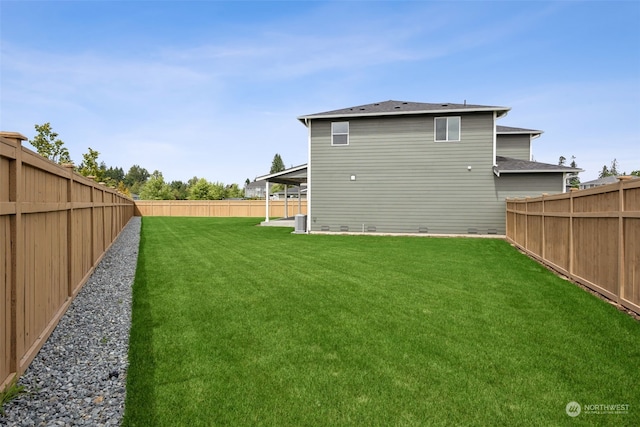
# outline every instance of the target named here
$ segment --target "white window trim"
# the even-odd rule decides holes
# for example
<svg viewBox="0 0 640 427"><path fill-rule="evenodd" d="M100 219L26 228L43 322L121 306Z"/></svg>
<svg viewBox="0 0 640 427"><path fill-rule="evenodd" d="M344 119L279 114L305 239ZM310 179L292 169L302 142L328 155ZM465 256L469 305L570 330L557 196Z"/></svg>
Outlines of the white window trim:
<svg viewBox="0 0 640 427"><path fill-rule="evenodd" d="M348 146L350 142L350 128L349 121L342 121L338 122L331 122L331 145L334 146ZM347 132L345 133L335 133L334 130L334 124L336 124L337 123L346 123L347 125ZM334 144L334 135L345 135L347 136L347 140L346 144Z"/></svg>
<svg viewBox="0 0 640 427"><path fill-rule="evenodd" d="M461 141L461 116L443 116L439 117L434 117L434 142L457 142ZM449 139L449 129L448 122L450 118L458 118L459 120L458 135L458 139L452 140L454 139ZM447 123L445 128L446 130L446 139L439 140L437 137L436 123L438 119L446 119Z"/></svg>

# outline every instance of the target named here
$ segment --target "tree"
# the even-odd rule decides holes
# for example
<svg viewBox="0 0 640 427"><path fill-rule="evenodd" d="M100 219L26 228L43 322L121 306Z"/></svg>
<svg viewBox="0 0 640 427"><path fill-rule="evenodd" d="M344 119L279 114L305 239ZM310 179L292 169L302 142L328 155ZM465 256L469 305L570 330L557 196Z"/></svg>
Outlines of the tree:
<svg viewBox="0 0 640 427"><path fill-rule="evenodd" d="M53 131L49 122L42 125L35 125L35 129L38 134L31 140L29 142L37 151L40 155L50 160L59 164L67 163L71 163L71 161L68 149L64 147L64 142L58 138L58 134Z"/></svg>
<svg viewBox="0 0 640 427"><path fill-rule="evenodd" d="M603 178L611 175L607 166L605 165L603 165L603 167L600 173L599 174L598 178Z"/></svg>
<svg viewBox="0 0 640 427"><path fill-rule="evenodd" d="M614 158L609 169L609 173L610 171L611 175L616 176L620 175L619 171L618 170L618 163L616 158Z"/></svg>
<svg viewBox="0 0 640 427"><path fill-rule="evenodd" d="M78 169L79 173L84 176L93 176L99 182L103 181L104 176L103 171L99 166L98 161L99 152L89 147L87 153L83 154L83 160Z"/></svg>
<svg viewBox="0 0 640 427"><path fill-rule="evenodd" d="M189 187L188 192L188 200L213 200L213 192L212 185L204 178L199 178L194 184Z"/></svg>
<svg viewBox="0 0 640 427"><path fill-rule="evenodd" d="M125 185L123 181L120 181L117 186L117 190L121 193L125 195L130 198L132 197L132 195L130 191Z"/></svg>
<svg viewBox="0 0 640 427"><path fill-rule="evenodd" d="M242 198L244 197L244 193L243 189L240 188L238 184L234 183L227 186L226 187L226 198Z"/></svg>
<svg viewBox="0 0 640 427"><path fill-rule="evenodd" d="M600 173L598 178L603 178L609 176L616 176L620 175L619 171L618 170L618 164L617 159L614 158L609 169L605 164L603 167Z"/></svg>
<svg viewBox="0 0 640 427"><path fill-rule="evenodd" d="M630 175L633 176L639 176L640 178L640 170L635 170L631 172Z"/></svg>
<svg viewBox="0 0 640 427"><path fill-rule="evenodd" d="M169 185L173 192L174 198L177 200L186 200L188 197L188 188L187 184L182 181L177 181L173 180Z"/></svg>
<svg viewBox="0 0 640 427"><path fill-rule="evenodd" d="M124 182L125 175L123 169L120 167L115 167L117 168L111 167L107 168L103 161L102 163L101 161L100 168L103 172L104 177L113 181L117 183Z"/></svg>
<svg viewBox="0 0 640 427"><path fill-rule="evenodd" d="M579 188L580 180L579 176L579 172L575 172L569 176L569 180L568 181L569 185L573 188ZM576 157L572 155L571 157L571 161L570 166L573 168L578 168L577 162L576 161Z"/></svg>
<svg viewBox="0 0 640 427"><path fill-rule="evenodd" d="M188 197L189 200L221 200L227 197L227 191L223 183L218 182L212 183L203 178L200 178L191 185L189 186ZM189 181L192 182L196 177Z"/></svg>
<svg viewBox="0 0 640 427"><path fill-rule="evenodd" d="M155 170L151 175L147 181L142 187L140 191L140 198L144 200L173 200L174 198L173 193L170 186L165 183L162 173L157 170Z"/></svg>
<svg viewBox="0 0 640 427"><path fill-rule="evenodd" d="M138 165L132 165L129 170L125 176L123 181L127 187L132 188L136 184L142 184L146 183L150 176L149 172L144 168L143 168Z"/></svg>
<svg viewBox="0 0 640 427"><path fill-rule="evenodd" d="M580 180L579 176L579 172L575 172L569 176L569 185L573 188L579 188ZM571 161L570 166L573 168L578 168L577 162L576 161L576 157L572 155L571 157Z"/></svg>
<svg viewBox="0 0 640 427"><path fill-rule="evenodd" d="M564 166L566 159L564 156L560 156L559 158L558 165Z"/></svg>
<svg viewBox="0 0 640 427"><path fill-rule="evenodd" d="M284 163L280 155L276 153L273 158L272 165L270 171L271 174L283 171L285 168ZM284 189L284 184L275 184L271 187L270 191L275 193L280 191Z"/></svg>
<svg viewBox="0 0 640 427"><path fill-rule="evenodd" d="M211 192L212 200L221 200L227 198L227 194L226 189L224 184L220 182L214 182L216 183L211 183Z"/></svg>
<svg viewBox="0 0 640 427"><path fill-rule="evenodd" d="M277 152L273 158L272 165L270 170L270 174L276 173L285 170L284 162L283 161L281 157Z"/></svg>

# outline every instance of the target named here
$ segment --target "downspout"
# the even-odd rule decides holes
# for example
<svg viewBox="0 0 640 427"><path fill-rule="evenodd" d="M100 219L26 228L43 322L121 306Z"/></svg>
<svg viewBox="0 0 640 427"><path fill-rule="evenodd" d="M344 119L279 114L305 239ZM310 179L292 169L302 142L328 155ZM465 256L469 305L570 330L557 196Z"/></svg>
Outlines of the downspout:
<svg viewBox="0 0 640 427"><path fill-rule="evenodd" d="M311 121L307 118L305 118L305 124L308 129L308 151L307 174L307 219L306 224L307 228L306 232L309 233L311 232L312 210L312 191L311 172L312 168L311 159Z"/></svg>
<svg viewBox="0 0 640 427"><path fill-rule="evenodd" d="M538 134L536 135L530 135L529 152L529 159L531 162L533 158L532 145L533 140L541 136Z"/></svg>
<svg viewBox="0 0 640 427"><path fill-rule="evenodd" d="M497 117L497 113L495 110L493 113L493 136L492 165L497 168L497 163L496 158L497 150L496 146L497 144L496 125Z"/></svg>

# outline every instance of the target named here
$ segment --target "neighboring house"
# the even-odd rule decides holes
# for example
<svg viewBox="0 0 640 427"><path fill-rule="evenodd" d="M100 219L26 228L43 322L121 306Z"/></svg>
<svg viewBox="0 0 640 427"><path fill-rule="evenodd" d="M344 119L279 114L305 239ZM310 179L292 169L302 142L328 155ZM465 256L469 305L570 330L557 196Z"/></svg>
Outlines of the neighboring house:
<svg viewBox="0 0 640 427"><path fill-rule="evenodd" d="M582 189L586 189L600 186L615 183L619 182L618 181L618 177L616 176L608 176L606 177L605 177L594 180L589 181L582 183L579 184L579 188Z"/></svg>
<svg viewBox="0 0 640 427"><path fill-rule="evenodd" d="M580 169L531 161L531 141L541 135L542 131L501 126L495 122L511 109L503 107L447 103L436 104L394 101L382 102L298 117L309 131L308 193L308 231L354 231L445 234L454 233L505 234L505 198L564 192L565 174L576 172Z"/></svg>
<svg viewBox="0 0 640 427"><path fill-rule="evenodd" d="M272 194L273 198L278 200L286 198L293 199L297 199L299 194L301 199L302 200L306 200L307 189L299 186L289 186L286 191L286 196L284 189Z"/></svg>
<svg viewBox="0 0 640 427"><path fill-rule="evenodd" d="M266 189L265 182L261 181L254 181L244 185L244 197L248 199L264 199L265 197Z"/></svg>

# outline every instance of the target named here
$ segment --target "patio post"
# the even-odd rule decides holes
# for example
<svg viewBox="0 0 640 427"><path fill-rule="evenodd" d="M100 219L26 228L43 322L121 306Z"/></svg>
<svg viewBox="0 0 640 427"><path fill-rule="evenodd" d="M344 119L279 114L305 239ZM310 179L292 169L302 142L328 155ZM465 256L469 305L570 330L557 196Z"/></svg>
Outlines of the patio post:
<svg viewBox="0 0 640 427"><path fill-rule="evenodd" d="M284 184L284 199L285 197L284 204L284 218L288 218L288 198L287 189L288 185L286 184Z"/></svg>
<svg viewBox="0 0 640 427"><path fill-rule="evenodd" d="M266 203L265 218L265 222L269 222L269 182L268 180L266 181L265 198Z"/></svg>

